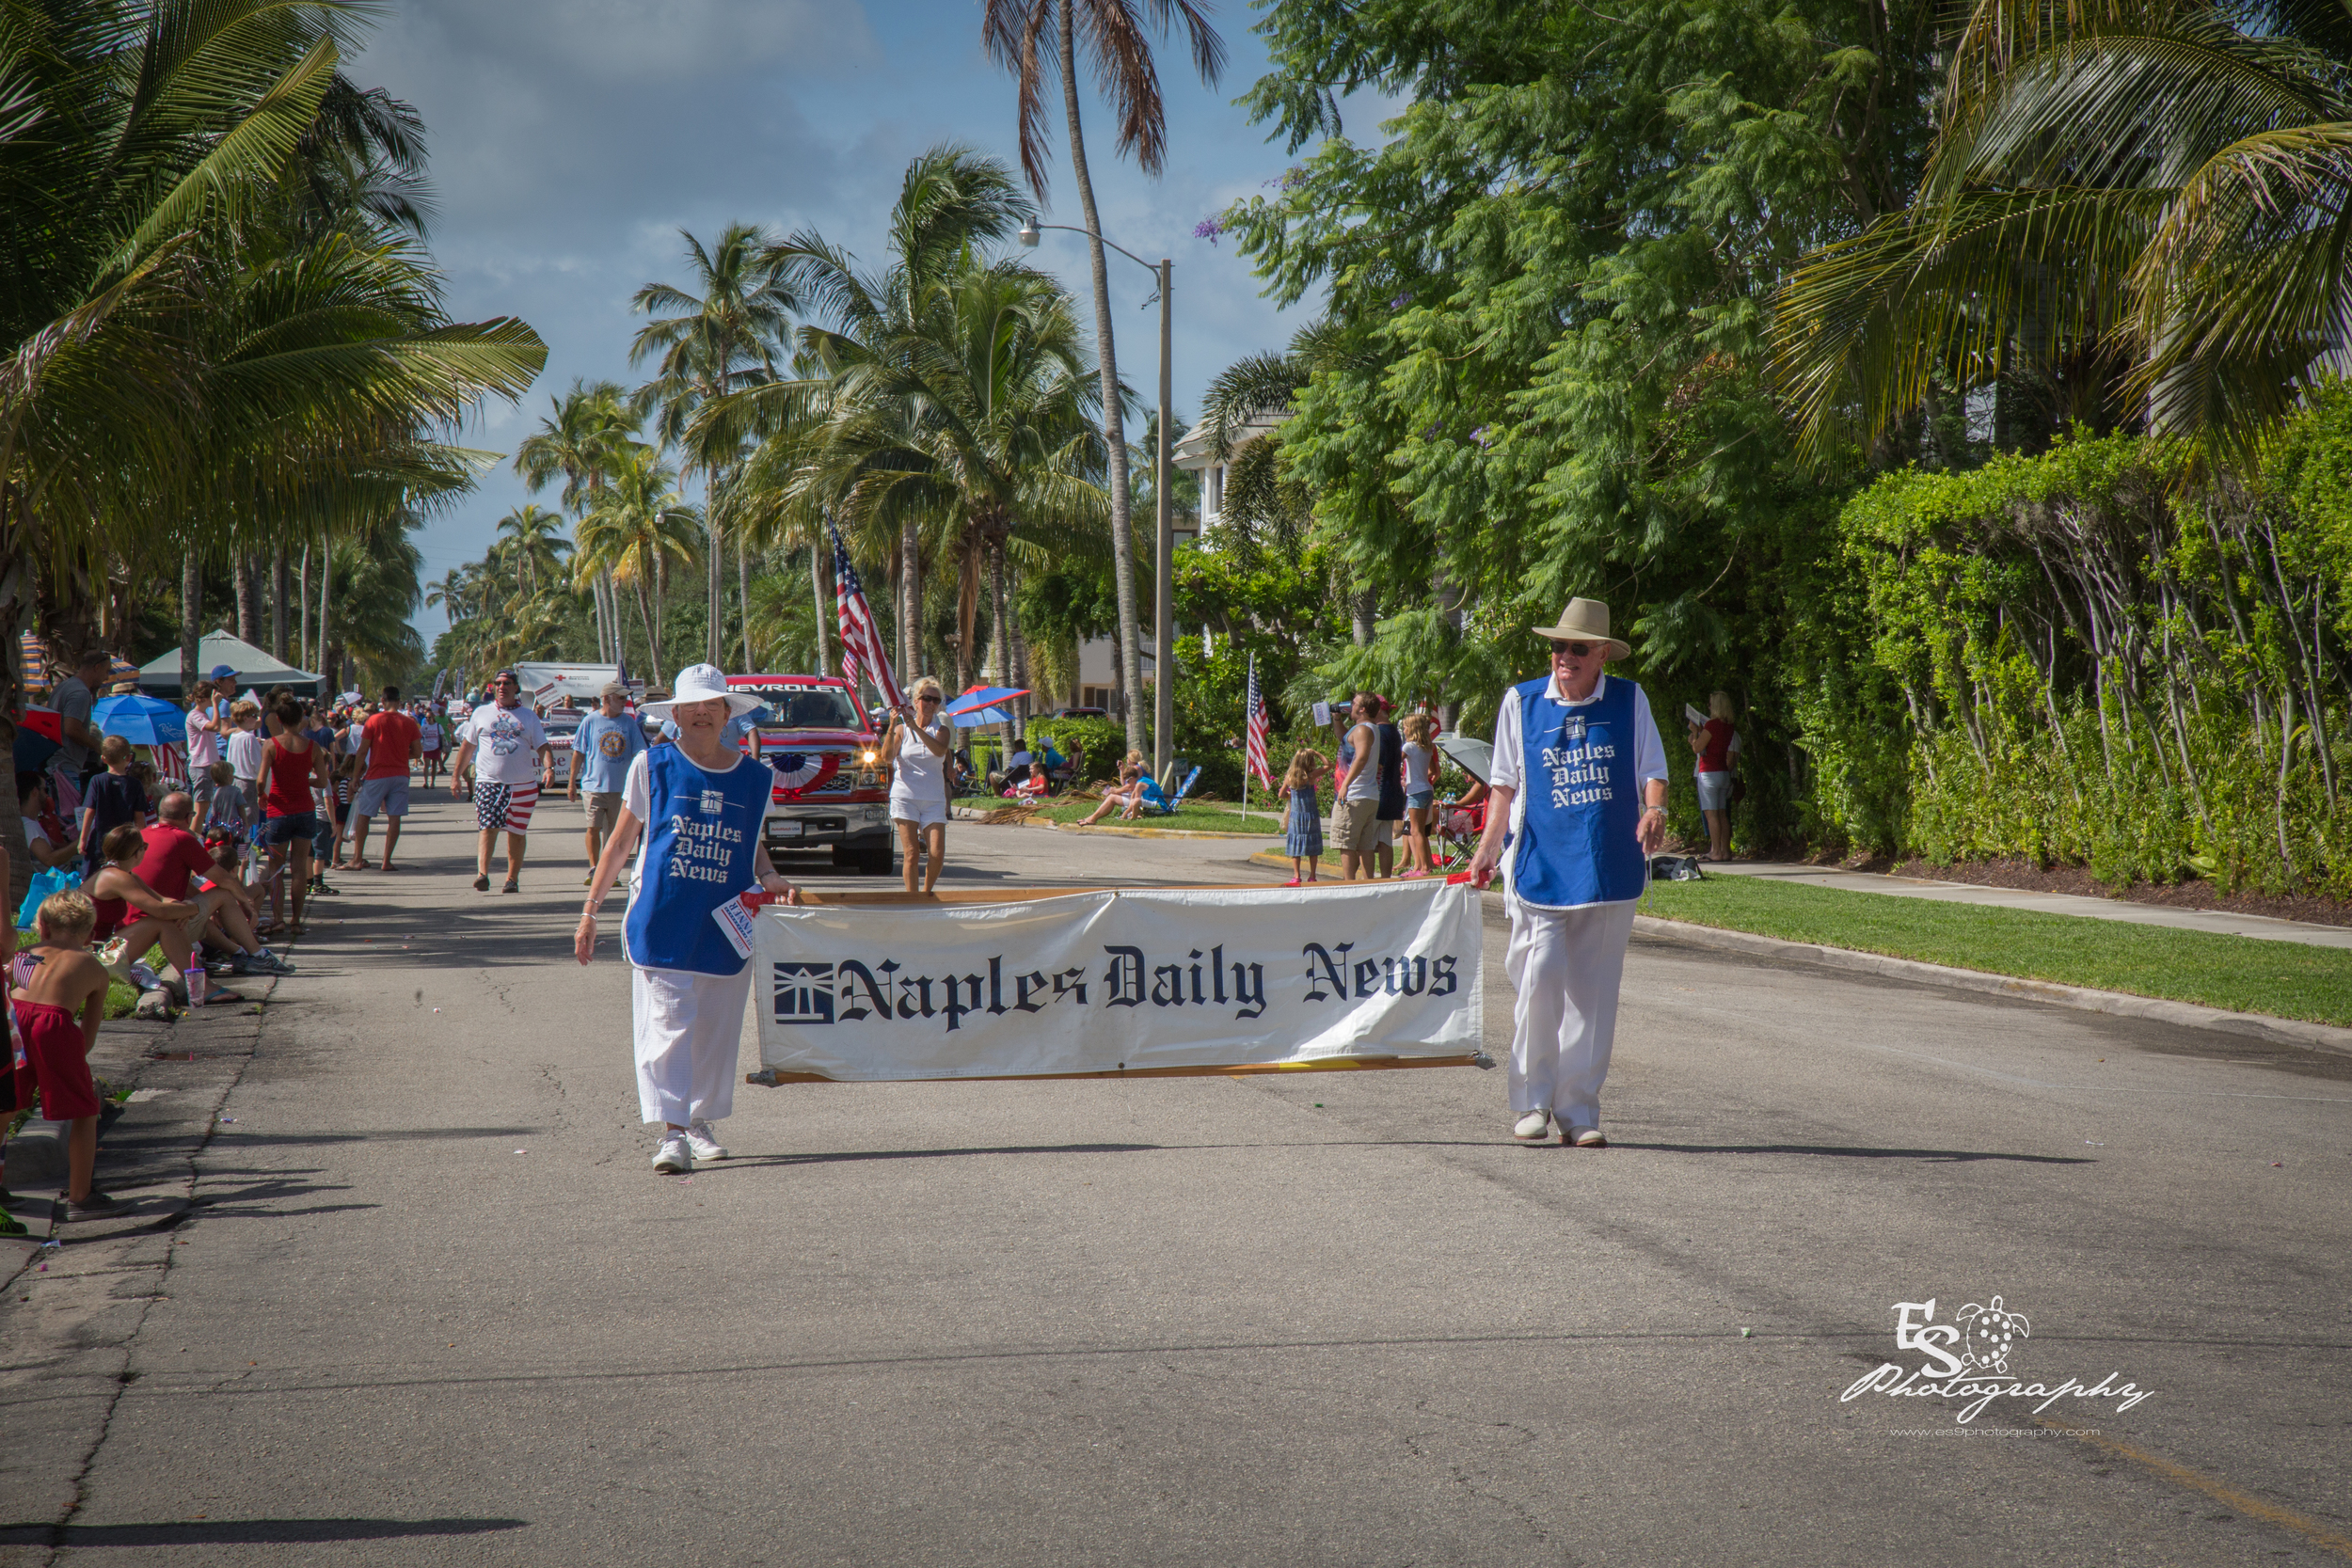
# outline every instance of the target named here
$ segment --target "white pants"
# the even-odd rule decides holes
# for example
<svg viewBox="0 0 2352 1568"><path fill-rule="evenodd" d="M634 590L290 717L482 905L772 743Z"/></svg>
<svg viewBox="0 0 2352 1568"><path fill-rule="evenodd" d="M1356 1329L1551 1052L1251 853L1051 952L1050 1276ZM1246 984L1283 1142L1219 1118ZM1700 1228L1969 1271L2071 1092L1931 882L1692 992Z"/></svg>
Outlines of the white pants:
<svg viewBox="0 0 2352 1568"><path fill-rule="evenodd" d="M632 1003L636 1071L644 1120L686 1126L697 1121L716 1121L730 1115L740 1038L753 972L748 963L740 973L728 976L632 966Z"/></svg>
<svg viewBox="0 0 2352 1568"><path fill-rule="evenodd" d="M1511 927L1504 973L1516 994L1508 1088L1514 1115L1545 1109L1569 1127L1599 1126L1598 1097L1611 1062L1623 967L1637 904L1629 900L1556 913L1529 909L1514 896L1505 900Z"/></svg>

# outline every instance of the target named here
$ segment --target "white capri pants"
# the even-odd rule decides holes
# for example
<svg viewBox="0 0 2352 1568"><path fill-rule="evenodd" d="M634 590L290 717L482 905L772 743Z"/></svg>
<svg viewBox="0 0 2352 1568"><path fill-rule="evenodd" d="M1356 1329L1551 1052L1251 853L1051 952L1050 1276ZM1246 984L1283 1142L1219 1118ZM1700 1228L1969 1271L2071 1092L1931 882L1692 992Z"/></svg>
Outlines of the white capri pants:
<svg viewBox="0 0 2352 1568"><path fill-rule="evenodd" d="M718 1121L731 1113L739 1046L753 974L749 963L734 976L632 966L632 1003L636 1071L643 1120L688 1126L696 1121Z"/></svg>
<svg viewBox="0 0 2352 1568"><path fill-rule="evenodd" d="M1516 994L1508 1089L1513 1115L1548 1110L1565 1127L1599 1126L1598 1099L1611 1061L1624 961L1638 904L1634 901L1602 904L1560 913L1533 910L1512 896L1505 901L1511 927L1504 973Z"/></svg>

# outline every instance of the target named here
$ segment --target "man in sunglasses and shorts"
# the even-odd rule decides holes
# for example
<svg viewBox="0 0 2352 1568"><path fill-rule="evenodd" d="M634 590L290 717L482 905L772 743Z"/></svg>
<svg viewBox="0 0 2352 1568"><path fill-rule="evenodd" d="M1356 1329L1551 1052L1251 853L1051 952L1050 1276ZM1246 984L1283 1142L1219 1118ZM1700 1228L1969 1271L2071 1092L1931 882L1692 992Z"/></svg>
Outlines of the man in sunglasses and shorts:
<svg viewBox="0 0 2352 1568"><path fill-rule="evenodd" d="M1507 689L1499 707L1485 832L1469 871L1481 888L1503 868L1510 931L1504 972L1517 995L1508 1084L1518 1142L1544 1144L1554 1122L1565 1146L1602 1148L1597 1099L1610 1064L1623 965L1638 901L1646 886L1647 858L1663 839L1667 759L1646 696L1630 680L1604 675L1603 663L1630 654L1629 644L1611 637L1609 608L1597 600L1572 599L1555 626L1534 628L1551 644L1550 674Z"/></svg>
<svg viewBox="0 0 2352 1568"><path fill-rule="evenodd" d="M507 875L501 891L516 894L527 842L528 826L539 795L541 772L551 748L538 715L521 705L519 680L513 670L500 671L490 684L494 701L474 709L461 732L452 772L452 795L463 799L472 773L471 788L480 832L474 890L487 892L491 857L498 833L505 833Z"/></svg>

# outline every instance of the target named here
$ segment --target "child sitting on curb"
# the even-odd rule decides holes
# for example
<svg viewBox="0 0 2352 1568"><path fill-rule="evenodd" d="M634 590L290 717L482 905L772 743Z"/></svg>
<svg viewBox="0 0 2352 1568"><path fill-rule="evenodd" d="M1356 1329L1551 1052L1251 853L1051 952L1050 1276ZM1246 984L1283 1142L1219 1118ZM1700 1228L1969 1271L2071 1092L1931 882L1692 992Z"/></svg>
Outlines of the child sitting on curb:
<svg viewBox="0 0 2352 1568"><path fill-rule="evenodd" d="M17 1103L27 1104L36 1086L44 1117L69 1122L67 1202L69 1219L113 1212L117 1201L92 1187L100 1103L87 1058L96 1042L105 1007L108 974L87 947L97 915L89 897L72 890L52 894L40 906L36 918L38 942L15 958L12 968L12 1012L23 1041L24 1064L14 1071Z"/></svg>

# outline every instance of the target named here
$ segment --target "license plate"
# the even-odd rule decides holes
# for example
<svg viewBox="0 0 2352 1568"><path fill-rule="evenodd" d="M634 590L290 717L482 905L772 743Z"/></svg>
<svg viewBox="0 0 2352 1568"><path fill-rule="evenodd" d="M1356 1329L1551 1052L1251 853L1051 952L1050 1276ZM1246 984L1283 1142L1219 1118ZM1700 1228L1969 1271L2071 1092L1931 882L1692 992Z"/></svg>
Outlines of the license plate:
<svg viewBox="0 0 2352 1568"><path fill-rule="evenodd" d="M798 821L789 819L771 822L769 826L769 836L780 838L797 838L801 836L803 825Z"/></svg>

